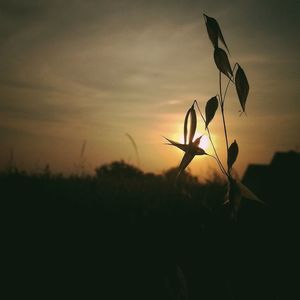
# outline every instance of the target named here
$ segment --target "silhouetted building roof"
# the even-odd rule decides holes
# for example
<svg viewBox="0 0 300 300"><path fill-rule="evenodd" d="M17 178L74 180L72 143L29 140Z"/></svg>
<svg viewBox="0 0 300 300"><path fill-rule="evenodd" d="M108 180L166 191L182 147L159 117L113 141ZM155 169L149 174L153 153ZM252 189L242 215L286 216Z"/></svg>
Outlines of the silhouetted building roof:
<svg viewBox="0 0 300 300"><path fill-rule="evenodd" d="M243 181L245 182L252 181L252 180L257 181L261 178L268 175L269 169L269 165L257 164L250 164L247 168L247 169L243 177Z"/></svg>
<svg viewBox="0 0 300 300"><path fill-rule="evenodd" d="M300 153L295 151L291 151L287 152L279 152L275 153L271 162L270 167L274 169L278 169L280 171L284 170L288 170L290 171L298 169L299 171L300 163Z"/></svg>
<svg viewBox="0 0 300 300"><path fill-rule="evenodd" d="M276 152L273 157L269 165L257 164L250 164L246 170L242 182L262 199L268 202L275 202L280 203L283 201L289 202L296 197L296 190L299 183L300 157L300 153L295 151L291 151L287 152Z"/></svg>

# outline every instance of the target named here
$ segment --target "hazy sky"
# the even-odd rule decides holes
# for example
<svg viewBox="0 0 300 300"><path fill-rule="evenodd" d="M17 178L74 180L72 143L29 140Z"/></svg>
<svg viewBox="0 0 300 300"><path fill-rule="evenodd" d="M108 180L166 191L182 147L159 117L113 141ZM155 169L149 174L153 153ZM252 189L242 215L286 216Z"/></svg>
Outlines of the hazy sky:
<svg viewBox="0 0 300 300"><path fill-rule="evenodd" d="M140 152L141 166L144 170L158 172L178 164L182 155L179 150L163 145L162 135L177 140L182 136L184 115L194 99L198 99L203 107L208 99L218 92L218 73L213 60L213 49L207 35L202 12L218 20L231 53L231 63L238 61L246 72L250 85L250 92L247 105L247 117L239 115L239 103L232 85L226 103L229 138L237 140L241 151L236 166L241 175L248 163L268 163L275 150L299 149L300 141L299 125L300 99L300 41L298 31L300 27L300 1L261 1L162 0L82 1L30 0L22 1L0 0L0 163L2 168L9 162L9 152L13 147L15 163L22 168L39 169L49 162L51 169L72 172L78 163L82 142L87 141L85 155L87 169L93 170L96 165L120 159L136 163L134 150L125 134L127 132L134 137ZM191 169L196 174L207 174L207 170L216 164L202 157L192 162ZM222 157L224 146L220 119L216 118L211 129ZM204 126L200 122L198 132L203 132Z"/></svg>

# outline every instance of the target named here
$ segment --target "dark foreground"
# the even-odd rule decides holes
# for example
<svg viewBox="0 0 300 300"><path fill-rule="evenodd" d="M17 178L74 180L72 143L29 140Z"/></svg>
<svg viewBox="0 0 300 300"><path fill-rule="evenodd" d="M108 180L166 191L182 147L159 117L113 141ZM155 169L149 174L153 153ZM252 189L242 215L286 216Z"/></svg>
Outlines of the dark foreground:
<svg viewBox="0 0 300 300"><path fill-rule="evenodd" d="M221 204L224 194L224 184L219 180L201 184L189 175L179 184L175 186L170 172L164 176L136 173L112 173L108 170L97 177L75 177L65 178L47 173L38 175L28 175L17 172L1 173L1 181L4 227L5 236L3 240L6 284L12 299L18 296L42 299L46 298L117 299L288 299L293 287L292 272L294 257L291 235L296 231L293 224L293 209L280 209L276 199L274 206L263 207L254 203L243 202L237 222L230 220L228 209Z"/></svg>

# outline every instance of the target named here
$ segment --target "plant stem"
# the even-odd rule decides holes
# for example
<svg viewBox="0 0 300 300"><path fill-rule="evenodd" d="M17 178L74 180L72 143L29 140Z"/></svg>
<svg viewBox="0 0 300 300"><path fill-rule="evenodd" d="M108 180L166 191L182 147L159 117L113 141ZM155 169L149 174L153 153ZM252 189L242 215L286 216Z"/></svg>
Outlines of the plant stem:
<svg viewBox="0 0 300 300"><path fill-rule="evenodd" d="M225 97L223 100L222 95L221 77L221 70L219 73L219 78L220 96L220 100L221 112L223 124L224 129L224 133L226 145L227 159L228 162L228 154L229 156L228 149L229 149L228 138L226 124L224 110L224 105ZM228 171L226 173L230 175L230 170L226 170Z"/></svg>
<svg viewBox="0 0 300 300"><path fill-rule="evenodd" d="M228 176L228 174L221 162L221 161L218 155L213 142L211 136L209 129L207 128L208 133L209 137L209 139L213 148L215 155L216 156L212 156L216 159L221 170L224 174L224 175Z"/></svg>
<svg viewBox="0 0 300 300"><path fill-rule="evenodd" d="M207 155L215 159L218 164L220 169L224 175L228 176L227 172L226 171L219 160L218 160L216 156L208 154Z"/></svg>
<svg viewBox="0 0 300 300"><path fill-rule="evenodd" d="M223 123L224 131L225 139L226 143L227 155L228 153L228 148L229 150L228 142L228 138L226 124L224 110L224 101L221 106L221 111Z"/></svg>
<svg viewBox="0 0 300 300"><path fill-rule="evenodd" d="M229 78L227 84L223 97L224 102L225 100L225 99L227 92L230 82L232 82ZM237 65L237 64L236 62L233 68L233 73L235 69Z"/></svg>
<svg viewBox="0 0 300 300"><path fill-rule="evenodd" d="M207 130L210 142L213 148L215 154L216 155L211 157L214 157L216 159L221 170L227 177L228 175L223 165L222 164L221 160L220 160L215 147L211 137L210 131L208 127L207 126ZM205 124L205 119L200 109L197 101L195 100L194 102L196 105L202 119Z"/></svg>

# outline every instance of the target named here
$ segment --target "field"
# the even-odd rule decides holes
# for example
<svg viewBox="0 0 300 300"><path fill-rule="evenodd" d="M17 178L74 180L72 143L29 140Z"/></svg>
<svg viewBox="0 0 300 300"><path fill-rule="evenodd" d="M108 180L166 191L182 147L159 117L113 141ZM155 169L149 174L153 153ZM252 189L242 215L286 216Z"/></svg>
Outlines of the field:
<svg viewBox="0 0 300 300"><path fill-rule="evenodd" d="M12 293L30 294L39 298L52 297L66 298L77 297L84 298L115 299L127 298L134 299L281 299L280 293L286 293L284 271L287 251L283 244L283 228L278 219L279 212L276 208L264 207L254 203L244 201L236 221L230 218L229 208L222 204L226 188L223 181L216 176L213 180L202 183L188 173L184 173L180 181L175 184L174 177L176 170L172 169L161 175L147 174L121 161L100 167L94 176L75 175L68 177L48 172L33 174L12 170L1 173L3 203L9 207L2 211L7 219L4 223L9 242L4 244L8 251L8 278L14 277Z"/></svg>

